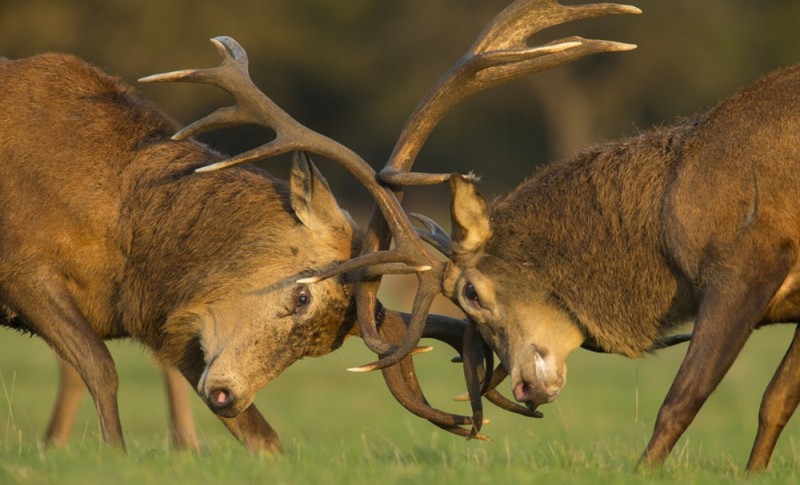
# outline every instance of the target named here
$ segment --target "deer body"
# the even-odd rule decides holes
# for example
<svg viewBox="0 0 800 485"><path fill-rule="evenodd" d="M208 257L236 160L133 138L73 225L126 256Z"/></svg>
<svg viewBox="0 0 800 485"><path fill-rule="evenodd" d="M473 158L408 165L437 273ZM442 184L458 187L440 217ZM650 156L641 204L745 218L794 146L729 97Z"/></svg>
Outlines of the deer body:
<svg viewBox="0 0 800 485"><path fill-rule="evenodd" d="M796 195L800 186L800 66L773 73L726 100L706 114L671 128L657 128L627 140L586 150L571 159L547 165L490 208L465 178L453 177L454 273L450 277L449 293L474 320L511 375L515 397L535 407L556 398L566 379L565 357L587 339L609 351L636 358L677 324L695 319L695 331L684 361L661 409L653 436L642 461L656 463L665 457L735 359L753 328L772 322L800 323L800 202ZM759 432L748 469L765 467L778 434L800 399L800 351L794 343L765 395L761 410Z"/></svg>
<svg viewBox="0 0 800 485"><path fill-rule="evenodd" d="M0 105L0 302L4 316L0 323L39 334L80 373L95 400L104 436L111 444L123 445L116 400L117 375L103 339L129 337L148 345L163 365L177 367L237 437L252 449L279 449L277 437L252 403L255 392L301 356L326 354L341 344L353 321L345 319L350 298L337 278L310 287L293 283L307 272L353 256L356 236L349 218L338 208L324 180L313 167L295 164L290 185L250 166L208 174L196 174L193 170L222 158L196 142L170 140L177 127L152 107L135 98L131 89L74 57L43 54L26 60L0 60Z"/></svg>

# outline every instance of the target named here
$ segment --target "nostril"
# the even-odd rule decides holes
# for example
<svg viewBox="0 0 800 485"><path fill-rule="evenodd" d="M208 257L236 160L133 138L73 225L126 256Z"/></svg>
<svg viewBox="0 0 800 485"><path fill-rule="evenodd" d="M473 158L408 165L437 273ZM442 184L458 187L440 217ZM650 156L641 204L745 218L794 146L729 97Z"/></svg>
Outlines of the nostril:
<svg viewBox="0 0 800 485"><path fill-rule="evenodd" d="M233 403L234 399L232 393L228 389L222 388L218 388L213 390L210 394L210 401L214 408L219 409L224 409L230 407Z"/></svg>
<svg viewBox="0 0 800 485"><path fill-rule="evenodd" d="M514 398L519 402L527 402L538 406L539 405L551 402L560 394L561 387L557 385L553 386L547 386L543 387L538 385L533 385L523 381L516 384L513 389Z"/></svg>
<svg viewBox="0 0 800 485"><path fill-rule="evenodd" d="M522 402L530 399L531 390L529 385L525 382L519 382L514 388L514 396L517 401Z"/></svg>

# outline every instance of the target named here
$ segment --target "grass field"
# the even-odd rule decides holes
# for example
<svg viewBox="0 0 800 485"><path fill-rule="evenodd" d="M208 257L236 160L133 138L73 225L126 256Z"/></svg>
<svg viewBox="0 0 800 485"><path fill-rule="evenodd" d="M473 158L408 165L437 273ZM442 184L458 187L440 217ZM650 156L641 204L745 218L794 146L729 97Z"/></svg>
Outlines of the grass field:
<svg viewBox="0 0 800 485"><path fill-rule="evenodd" d="M654 482L725 483L736 481L783 483L799 480L798 423L791 422L778 445L770 471L751 479L742 472L755 434L760 396L792 337L792 327L776 327L755 332L744 353L679 443L663 469L636 473L633 467L651 432L655 415L685 351L684 346L636 361L579 351L570 358L569 383L557 402L543 407L545 419L533 420L509 414L487 404L490 423L483 429L494 441L484 443L451 436L403 410L386 391L379 374L351 374L343 369L371 359L360 340L349 340L342 350L323 358L303 360L258 394L259 407L281 436L287 453L279 458L250 457L197 399L194 409L205 449L200 454L171 450L167 430L163 387L147 353L134 343L114 342L111 346L120 370L120 408L129 451L126 457L108 449L99 441L97 420L89 399L85 399L67 449L43 449L40 437L46 426L56 387L56 367L48 349L39 341L2 329L0 344L0 483L174 483L504 483L545 479L550 483L650 483ZM467 412L466 404L452 402L452 397L463 392L459 367L448 362L453 352L438 344L433 352L415 358L429 399L448 410Z"/></svg>

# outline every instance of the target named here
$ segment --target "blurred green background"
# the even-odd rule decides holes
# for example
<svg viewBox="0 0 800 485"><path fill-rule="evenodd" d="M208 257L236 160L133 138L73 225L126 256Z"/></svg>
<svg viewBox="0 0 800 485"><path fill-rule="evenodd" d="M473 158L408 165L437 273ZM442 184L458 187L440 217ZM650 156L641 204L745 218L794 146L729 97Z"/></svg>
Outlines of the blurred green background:
<svg viewBox="0 0 800 485"><path fill-rule="evenodd" d="M376 168L383 164L406 117L431 83L464 51L486 22L509 3L504 0L287 0L211 2L204 0L85 0L0 0L0 55L15 58L46 51L72 52L133 84L142 76L176 69L215 66L219 58L207 38L218 35L232 35L248 50L253 80L271 97L300 121L356 150ZM579 148L704 111L725 96L771 70L800 61L800 2L725 0L632 1L646 13L584 21L539 33L534 43L574 34L637 43L636 51L596 56L476 96L447 115L424 148L414 168L427 171L475 171L485 177L481 188L490 198L508 191L540 164L570 154ZM686 347L678 347L638 361L579 352L570 359L570 381L557 403L544 407L546 419L533 421L492 410L486 432L496 440L490 444L463 442L406 413L392 399L377 374L355 375L343 371L372 358L355 339L326 358L301 361L259 394L258 404L282 437L295 464L312 460L336 473L347 468L353 456L372 457L396 478L424 478L425 468L462 470L477 483L491 480L484 469L530 479L556 467L568 475L571 466L588 463L602 474L631 469L651 433L653 421ZM739 477L756 430L759 397L791 339L791 328L777 327L757 332L741 357L673 453L672 467L709 461L708 468L724 478ZM0 451L0 471L18 481L52 480L36 457L56 387L55 364L42 342L0 329ZM168 449L163 388L146 352L135 343L113 342L120 368L122 420L129 441L145 449ZM203 85L141 85L140 92L184 124L230 102L226 95ZM435 353L418 357L424 386L434 403L466 413L466 405L449 404L451 396L463 392L458 366L447 363L453 353L438 344ZM364 192L340 169L322 161L321 166L343 204L362 221L370 204ZM442 186L412 190L406 206L432 215L446 225L447 194ZM263 142L269 135L251 127L210 135L204 140L232 154ZM73 434L74 448L97 447L97 420L87 398ZM795 477L797 423L791 423L777 449L780 477ZM197 400L195 410L205 443L212 448L234 440ZM280 175L286 162L261 162ZM33 464L13 466L14 457L30 456ZM410 304L406 297L391 301L395 308ZM386 298L405 293L386 288ZM453 311L442 303L438 311Z"/></svg>

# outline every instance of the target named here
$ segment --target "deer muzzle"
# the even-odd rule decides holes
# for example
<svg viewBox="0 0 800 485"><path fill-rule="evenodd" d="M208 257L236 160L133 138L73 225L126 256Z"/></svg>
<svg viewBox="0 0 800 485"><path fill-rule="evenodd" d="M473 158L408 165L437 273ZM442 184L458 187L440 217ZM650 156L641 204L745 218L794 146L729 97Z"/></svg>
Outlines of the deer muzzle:
<svg viewBox="0 0 800 485"><path fill-rule="evenodd" d="M512 372L512 388L515 399L520 402L527 402L532 409L556 399L564 385L566 380L566 367L563 362L555 358L552 353L540 349L530 343L523 351L522 359L518 360L518 364L514 365Z"/></svg>
<svg viewBox="0 0 800 485"><path fill-rule="evenodd" d="M216 414L223 417L230 418L235 417L250 404L250 400L243 397L242 393L237 384L239 380L233 376L218 372L220 370L215 368L216 355L208 363L198 383L197 390L210 409Z"/></svg>

